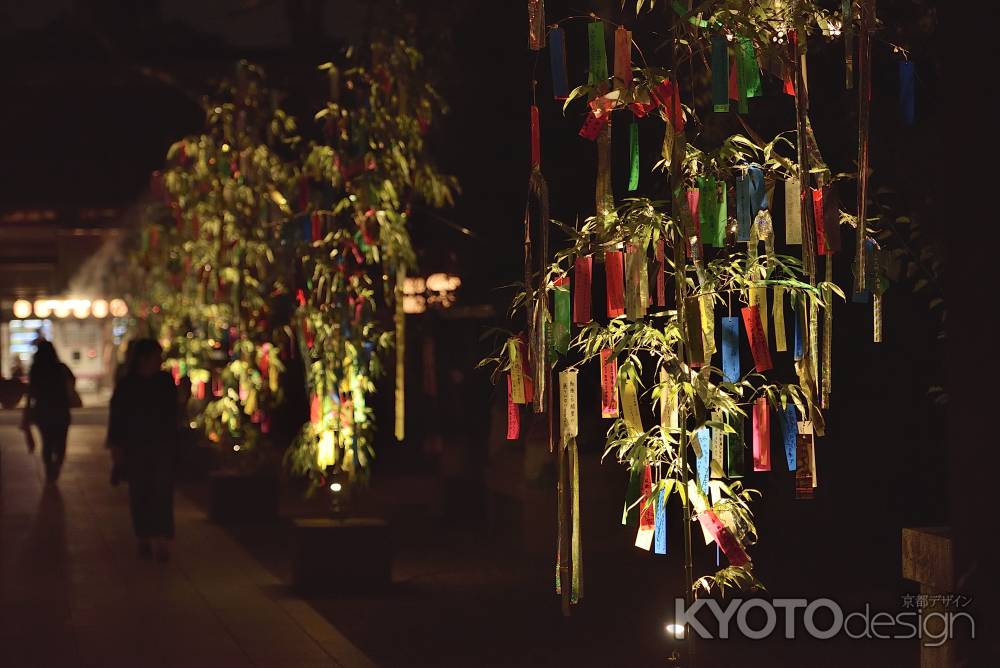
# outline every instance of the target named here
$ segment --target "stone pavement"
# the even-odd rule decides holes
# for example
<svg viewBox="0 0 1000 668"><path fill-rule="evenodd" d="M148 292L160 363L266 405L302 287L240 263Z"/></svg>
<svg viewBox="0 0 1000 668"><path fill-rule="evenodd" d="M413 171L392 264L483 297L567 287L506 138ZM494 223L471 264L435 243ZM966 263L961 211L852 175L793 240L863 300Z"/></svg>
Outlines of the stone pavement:
<svg viewBox="0 0 1000 668"><path fill-rule="evenodd" d="M224 667L235 666L304 667L315 666L371 666L372 662L305 602L290 595L285 587L181 494L176 497L177 538L169 564L137 560L128 513L126 488L109 486L109 459L103 447L104 429L100 412L83 408L70 431L67 459L58 486L45 486L39 455L29 456L14 411L0 411L0 665L5 667L92 666Z"/></svg>

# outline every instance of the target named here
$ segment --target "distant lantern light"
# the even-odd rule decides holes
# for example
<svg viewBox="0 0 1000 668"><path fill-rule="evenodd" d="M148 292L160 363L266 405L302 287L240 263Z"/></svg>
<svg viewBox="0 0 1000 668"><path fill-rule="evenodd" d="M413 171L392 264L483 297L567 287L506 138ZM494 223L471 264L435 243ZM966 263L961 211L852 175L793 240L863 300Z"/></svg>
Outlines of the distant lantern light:
<svg viewBox="0 0 1000 668"><path fill-rule="evenodd" d="M460 276L442 273L435 273L428 276L426 280L426 286L429 291L442 293L456 291L461 285L461 281Z"/></svg>
<svg viewBox="0 0 1000 668"><path fill-rule="evenodd" d="M52 310L54 315L58 318L68 318L71 312L71 305L69 301L65 300L54 300Z"/></svg>
<svg viewBox="0 0 1000 668"><path fill-rule="evenodd" d="M672 637L679 640L683 640L685 635L685 628L683 625L675 624L667 624L665 628L666 632Z"/></svg>
<svg viewBox="0 0 1000 668"><path fill-rule="evenodd" d="M32 305L29 301L21 299L14 302L13 307L13 313L15 317L23 320L31 317L32 312Z"/></svg>
<svg viewBox="0 0 1000 668"><path fill-rule="evenodd" d="M108 316L109 312L109 306L107 301L102 299L96 299L91 305L91 314L96 318L104 318Z"/></svg>
<svg viewBox="0 0 1000 668"><path fill-rule="evenodd" d="M69 300L69 305L75 318L82 319L87 318L90 314L91 308L91 304L90 300L76 300Z"/></svg>
<svg viewBox="0 0 1000 668"><path fill-rule="evenodd" d="M52 304L51 300L36 300L34 303L34 312L37 317L42 318L48 318L52 313Z"/></svg>
<svg viewBox="0 0 1000 668"><path fill-rule="evenodd" d="M128 307L124 300L120 299L112 299L109 304L109 311L112 316L117 318L126 316L128 313Z"/></svg>

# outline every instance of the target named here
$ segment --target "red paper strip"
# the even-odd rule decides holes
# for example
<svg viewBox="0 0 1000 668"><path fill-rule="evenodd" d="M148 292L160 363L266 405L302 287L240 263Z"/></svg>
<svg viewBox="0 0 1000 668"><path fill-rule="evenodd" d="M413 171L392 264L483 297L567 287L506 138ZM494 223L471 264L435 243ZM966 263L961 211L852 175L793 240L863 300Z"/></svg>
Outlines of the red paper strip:
<svg viewBox="0 0 1000 668"><path fill-rule="evenodd" d="M812 197L813 215L814 225L816 230L817 254L821 256L827 254L827 250L826 237L824 223L824 190L821 188L810 188Z"/></svg>
<svg viewBox="0 0 1000 668"><path fill-rule="evenodd" d="M574 284L573 321L577 324L586 324L592 320L591 300L593 259L590 255L585 257L579 257L575 260L574 273Z"/></svg>
<svg viewBox="0 0 1000 668"><path fill-rule="evenodd" d="M639 523L640 528L647 528L652 529L655 525L654 506L652 502L652 482L651 467L646 464L641 482L640 520Z"/></svg>
<svg viewBox="0 0 1000 668"><path fill-rule="evenodd" d="M770 450L770 412L766 397L760 397L755 402L753 408L753 462L755 471L771 471Z"/></svg>
<svg viewBox="0 0 1000 668"><path fill-rule="evenodd" d="M665 287L665 243L663 239L657 241L656 250L657 271L656 278L656 306L666 306Z"/></svg>
<svg viewBox="0 0 1000 668"><path fill-rule="evenodd" d="M654 103L646 103L638 101L629 104L629 109L632 111L636 118L643 118L652 110L658 106Z"/></svg>
<svg viewBox="0 0 1000 668"><path fill-rule="evenodd" d="M754 306L744 307L741 310L757 373L763 372L773 368L767 340L765 336L760 318L758 307Z"/></svg>
<svg viewBox="0 0 1000 668"><path fill-rule="evenodd" d="M632 84L633 78L631 58L631 31L627 30L623 26L619 26L615 32L614 71L614 76L621 81L626 89L630 88Z"/></svg>
<svg viewBox="0 0 1000 668"><path fill-rule="evenodd" d="M531 166L536 167L540 166L540 135L539 110L536 105L531 105L530 110L530 118Z"/></svg>
<svg viewBox="0 0 1000 668"><path fill-rule="evenodd" d="M580 136L591 141L596 141L598 137L609 123L610 119L610 114L604 113L598 115L591 111L587 116L583 125L579 133Z"/></svg>
<svg viewBox="0 0 1000 668"><path fill-rule="evenodd" d="M614 318L623 315L625 309L624 286L624 254L620 251L607 251L605 255L605 260L607 291L607 317Z"/></svg>
<svg viewBox="0 0 1000 668"><path fill-rule="evenodd" d="M708 509L698 514L698 519L705 530L715 541L732 565L736 567L746 565L750 561L749 557L738 540L721 521L713 510Z"/></svg>
<svg viewBox="0 0 1000 668"><path fill-rule="evenodd" d="M529 356L526 335L522 333L518 337L518 353L521 360L524 376L523 382L524 386L525 404L531 404L534 400L534 392L533 373Z"/></svg>
<svg viewBox="0 0 1000 668"><path fill-rule="evenodd" d="M509 372L507 375L507 425L506 440L517 440L520 435L520 415L518 405L513 401L512 390L512 380Z"/></svg>
<svg viewBox="0 0 1000 668"><path fill-rule="evenodd" d="M321 417L320 399L318 395L312 394L310 402L310 422L313 424L319 424Z"/></svg>
<svg viewBox="0 0 1000 668"><path fill-rule="evenodd" d="M609 347L601 351L600 361L602 403L602 418L614 418L619 416L619 406L617 388L617 360L612 355L612 351Z"/></svg>
<svg viewBox="0 0 1000 668"><path fill-rule="evenodd" d="M679 94L670 79L664 81L652 91L652 95L663 110L675 133L683 132L684 128L684 121L682 108Z"/></svg>
<svg viewBox="0 0 1000 668"><path fill-rule="evenodd" d="M737 65L739 58L737 57L730 58L731 62L729 77L729 96L730 100L739 101L739 89L738 82ZM738 45L737 49L741 48Z"/></svg>

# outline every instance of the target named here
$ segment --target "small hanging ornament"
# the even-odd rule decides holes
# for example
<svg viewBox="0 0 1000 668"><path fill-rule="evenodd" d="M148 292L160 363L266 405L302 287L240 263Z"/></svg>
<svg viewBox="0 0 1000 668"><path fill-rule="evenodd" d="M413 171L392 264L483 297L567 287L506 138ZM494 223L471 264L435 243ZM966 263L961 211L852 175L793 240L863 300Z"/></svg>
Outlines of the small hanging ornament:
<svg viewBox="0 0 1000 668"><path fill-rule="evenodd" d="M544 0L528 0L528 40L529 50L538 51L545 47L545 19Z"/></svg>

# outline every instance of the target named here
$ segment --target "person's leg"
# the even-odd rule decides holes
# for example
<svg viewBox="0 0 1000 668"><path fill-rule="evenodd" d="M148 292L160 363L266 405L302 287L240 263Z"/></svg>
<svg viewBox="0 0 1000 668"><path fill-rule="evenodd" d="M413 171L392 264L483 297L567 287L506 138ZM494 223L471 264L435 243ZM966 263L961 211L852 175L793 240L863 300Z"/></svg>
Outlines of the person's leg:
<svg viewBox="0 0 1000 668"><path fill-rule="evenodd" d="M48 482L54 482L58 475L58 472L54 466L57 435L58 430L57 426L46 422L38 424L42 442L42 459L46 474L46 478Z"/></svg>
<svg viewBox="0 0 1000 668"><path fill-rule="evenodd" d="M67 442L69 423L63 423L54 426L52 436L53 440L52 447L52 466L54 473L54 479L58 479L65 457Z"/></svg>
<svg viewBox="0 0 1000 668"><path fill-rule="evenodd" d="M173 494L172 477L168 468L158 471L155 497L153 501L155 522L155 534L158 538L156 546L157 558L162 562L168 561L170 555L169 550L170 542L174 535Z"/></svg>
<svg viewBox="0 0 1000 668"><path fill-rule="evenodd" d="M137 553L140 558L149 558L152 554L152 548L150 540L153 535L153 528L149 519L149 482L135 471L131 471L129 478L129 499L133 528L138 542Z"/></svg>

